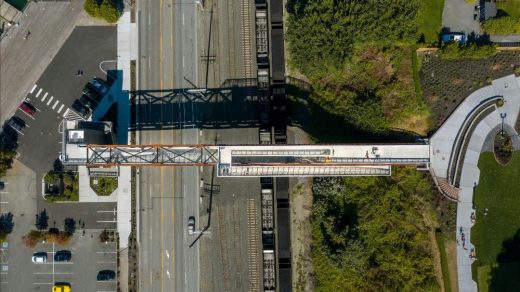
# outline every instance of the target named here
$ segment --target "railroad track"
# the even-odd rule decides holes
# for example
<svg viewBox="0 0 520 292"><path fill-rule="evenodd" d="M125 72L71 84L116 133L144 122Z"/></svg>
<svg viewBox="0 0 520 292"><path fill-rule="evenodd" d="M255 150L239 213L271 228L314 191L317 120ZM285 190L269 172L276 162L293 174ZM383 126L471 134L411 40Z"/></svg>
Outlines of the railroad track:
<svg viewBox="0 0 520 292"><path fill-rule="evenodd" d="M253 60L252 56L251 35L251 9L250 4L251 0L242 0L242 28L243 50L244 77L245 78L253 78Z"/></svg>
<svg viewBox="0 0 520 292"><path fill-rule="evenodd" d="M259 228L257 222L257 210L256 205L254 199L248 199L247 204L248 228L248 239L249 269L250 291L255 292L261 292L261 286L260 282L261 278L259 267L260 265L259 242Z"/></svg>
<svg viewBox="0 0 520 292"><path fill-rule="evenodd" d="M224 279L224 285L225 291L231 291L230 288L229 262L226 237L225 236L225 225L224 214L219 207L217 207L218 217L219 240L220 251L220 255L222 266L222 272Z"/></svg>

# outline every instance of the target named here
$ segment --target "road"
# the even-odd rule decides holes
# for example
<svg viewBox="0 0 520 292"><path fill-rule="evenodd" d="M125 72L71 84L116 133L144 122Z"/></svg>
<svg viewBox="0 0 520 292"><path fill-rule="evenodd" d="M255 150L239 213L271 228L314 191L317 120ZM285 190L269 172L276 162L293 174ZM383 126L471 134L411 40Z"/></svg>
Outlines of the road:
<svg viewBox="0 0 520 292"><path fill-rule="evenodd" d="M198 169L177 169L163 167L159 168L141 168L139 172L139 214L140 226L139 243L140 291L198 291L199 276L198 263L198 245L188 248L194 237L187 234L187 216L198 216ZM189 4L165 0L155 1L143 1L137 2L139 39L138 90L167 90L175 88L187 87L184 78L197 82L197 8L195 3ZM175 115L182 114L185 104L180 104L173 110L173 104L164 104L156 111L141 110L138 115L144 117L148 115L160 115L160 122L156 130L140 131L138 135L138 143L178 143L193 144L198 143L198 130L185 125L184 129L161 130L163 122L173 119ZM159 93L157 97L167 95Z"/></svg>

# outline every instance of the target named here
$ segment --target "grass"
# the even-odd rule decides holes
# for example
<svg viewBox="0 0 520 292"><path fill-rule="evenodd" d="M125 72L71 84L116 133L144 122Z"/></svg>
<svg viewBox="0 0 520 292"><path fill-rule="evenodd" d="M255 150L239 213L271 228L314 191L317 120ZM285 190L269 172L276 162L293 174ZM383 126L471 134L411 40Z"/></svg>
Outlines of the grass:
<svg viewBox="0 0 520 292"><path fill-rule="evenodd" d="M444 0L424 0L419 2L420 4L418 15L418 19L419 33L424 36L424 42L428 44L431 43L436 43L438 40L438 35L441 29L442 23L442 14L444 6Z"/></svg>
<svg viewBox="0 0 520 292"><path fill-rule="evenodd" d="M515 277L508 276L520 272L520 262L501 263L497 261L498 254L503 253L503 242L514 237L520 228L520 201L518 195L520 188L518 181L520 174L520 151L514 153L512 161L506 166L500 166L495 159L493 153L489 152L482 153L478 165L481 171L480 182L476 189L474 199L477 212L477 221L472 230L472 241L475 245L477 256L477 260L474 265L474 273L479 281L480 291L485 291L486 285L506 287L514 287L508 285L515 285ZM485 208L489 209L487 215L483 215Z"/></svg>
<svg viewBox="0 0 520 292"><path fill-rule="evenodd" d="M111 177L91 177L90 180L90 184L91 188L95 191L98 196L109 196L117 189L118 185L118 183L117 178Z"/></svg>
<svg viewBox="0 0 520 292"><path fill-rule="evenodd" d="M450 274L448 266L448 262L446 252L444 236L442 232L436 232L435 235L436 235L436 239L440 254L441 260L441 267L443 279L445 290L445 292L451 292L451 283Z"/></svg>
<svg viewBox="0 0 520 292"><path fill-rule="evenodd" d="M503 1L497 2L497 9L501 9L505 11L509 15L515 17L520 17L520 0L511 0L507 1Z"/></svg>
<svg viewBox="0 0 520 292"><path fill-rule="evenodd" d="M503 34L520 33L520 0L510 0L506 1L502 1L497 3L497 7L500 15L500 9L506 14L492 19L487 20L484 24L484 28L488 34Z"/></svg>

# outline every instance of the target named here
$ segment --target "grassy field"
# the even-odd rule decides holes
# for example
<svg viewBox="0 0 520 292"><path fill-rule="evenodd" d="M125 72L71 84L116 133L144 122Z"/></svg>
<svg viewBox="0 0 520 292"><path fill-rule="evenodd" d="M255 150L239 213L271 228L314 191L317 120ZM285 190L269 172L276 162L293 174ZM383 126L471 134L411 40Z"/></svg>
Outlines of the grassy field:
<svg viewBox="0 0 520 292"><path fill-rule="evenodd" d="M497 2L497 9L501 9L505 11L508 15L515 17L520 17L520 0L508 0L510 1L505 1Z"/></svg>
<svg viewBox="0 0 520 292"><path fill-rule="evenodd" d="M472 229L472 242L476 245L477 260L473 268L479 282L479 291L508 291L516 285L520 285L518 277L511 276L520 273L520 262L518 262L518 251L514 248L503 250L503 242L509 241L509 246L518 244L520 225L520 200L518 195L520 190L518 179L520 175L520 152L516 152L511 162L505 167L500 166L495 160L493 153L486 152L481 155L478 165L481 171L480 182L476 189L474 201L477 209L477 222ZM487 215L483 215L485 208L489 209Z"/></svg>
<svg viewBox="0 0 520 292"><path fill-rule="evenodd" d="M497 2L498 17L490 19L485 22L483 26L485 31L490 34L516 34L520 33L520 0L508 0L508 1Z"/></svg>
<svg viewBox="0 0 520 292"><path fill-rule="evenodd" d="M448 262L446 252L445 244L445 240L443 235L442 232L436 232L436 239L438 246L441 258L441 266L442 272L445 291L446 292L451 292L451 283L450 274L448 266Z"/></svg>
<svg viewBox="0 0 520 292"><path fill-rule="evenodd" d="M424 0L420 2L420 6L418 14L418 20L419 32L424 35L424 39L425 43L432 43L438 41L438 35L441 29L442 21L442 15L444 4L444 0Z"/></svg>

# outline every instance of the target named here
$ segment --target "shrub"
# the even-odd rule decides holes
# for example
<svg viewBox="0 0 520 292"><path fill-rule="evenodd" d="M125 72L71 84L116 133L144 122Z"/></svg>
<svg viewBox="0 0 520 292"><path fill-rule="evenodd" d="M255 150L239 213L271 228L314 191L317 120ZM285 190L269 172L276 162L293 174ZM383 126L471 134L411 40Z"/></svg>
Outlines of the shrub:
<svg viewBox="0 0 520 292"><path fill-rule="evenodd" d="M462 44L458 42L450 42L442 44L444 45L441 48L441 57L445 59L451 60L460 59L478 59L490 57L496 54L496 45L479 45L474 43Z"/></svg>
<svg viewBox="0 0 520 292"><path fill-rule="evenodd" d="M59 245L67 245L72 237L72 236L73 235L63 231L60 231L56 232L48 232L46 236L47 241L49 242L53 242Z"/></svg>
<svg viewBox="0 0 520 292"><path fill-rule="evenodd" d="M99 17L100 15L100 6L98 0L86 0L84 4L84 9L86 12L88 14L93 17Z"/></svg>
<svg viewBox="0 0 520 292"><path fill-rule="evenodd" d="M113 0L103 0L103 2L100 7L100 16L104 19L109 23L116 23L119 18L119 12L116 5Z"/></svg>
<svg viewBox="0 0 520 292"><path fill-rule="evenodd" d="M59 173L58 173L51 171L47 173L46 173L44 177L44 182L48 184L53 184L60 179L60 177Z"/></svg>
<svg viewBox="0 0 520 292"><path fill-rule="evenodd" d="M483 27L485 32L489 34L516 34L520 33L520 18L512 16L504 16L496 18L490 19L484 22Z"/></svg>
<svg viewBox="0 0 520 292"><path fill-rule="evenodd" d="M22 241L24 242L25 246L30 248L34 247L40 242L41 242L46 239L46 233L35 230L31 230L28 234L22 237Z"/></svg>
<svg viewBox="0 0 520 292"><path fill-rule="evenodd" d="M4 177L7 173L7 169L11 168L12 161L16 155L16 152L8 150L2 149L0 149L0 177Z"/></svg>

